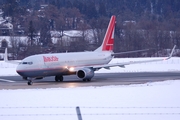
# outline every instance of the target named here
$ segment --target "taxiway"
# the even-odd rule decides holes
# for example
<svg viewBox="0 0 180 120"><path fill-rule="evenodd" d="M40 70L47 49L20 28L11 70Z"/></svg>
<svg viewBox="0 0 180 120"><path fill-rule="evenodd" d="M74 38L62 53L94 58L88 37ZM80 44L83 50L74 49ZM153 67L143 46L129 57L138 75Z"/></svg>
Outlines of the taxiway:
<svg viewBox="0 0 180 120"><path fill-rule="evenodd" d="M62 82L56 82L54 81L54 77L47 77L43 79L39 80L34 80L34 81L33 85L29 86L27 85L27 81L23 80L20 76L1 76L0 79L0 89L26 89L43 88L41 89L50 88L62 88L81 87L93 86L96 87L100 86L119 85L139 84L141 84L150 82L154 82L168 80L180 80L180 73L178 72L140 72L136 73L96 73L92 81L88 82L84 82L76 77L75 75L68 76L64 76L64 81Z"/></svg>

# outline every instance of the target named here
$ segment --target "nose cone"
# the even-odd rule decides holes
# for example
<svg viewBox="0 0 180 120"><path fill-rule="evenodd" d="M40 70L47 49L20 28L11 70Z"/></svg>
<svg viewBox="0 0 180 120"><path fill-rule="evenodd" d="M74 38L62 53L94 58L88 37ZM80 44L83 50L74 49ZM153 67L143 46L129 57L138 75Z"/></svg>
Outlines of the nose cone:
<svg viewBox="0 0 180 120"><path fill-rule="evenodd" d="M25 77L36 77L40 74L39 73L38 71L34 71L34 69L32 69L29 65L19 64L16 69L16 71L20 76Z"/></svg>
<svg viewBox="0 0 180 120"><path fill-rule="evenodd" d="M23 76L23 70L21 66L22 65L18 65L16 69L16 72L21 76Z"/></svg>

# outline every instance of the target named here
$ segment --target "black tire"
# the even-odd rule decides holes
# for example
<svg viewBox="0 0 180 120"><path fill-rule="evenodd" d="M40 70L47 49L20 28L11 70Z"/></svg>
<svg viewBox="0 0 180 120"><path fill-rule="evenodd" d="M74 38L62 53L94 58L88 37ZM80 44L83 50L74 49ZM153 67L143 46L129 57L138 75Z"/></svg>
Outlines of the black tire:
<svg viewBox="0 0 180 120"><path fill-rule="evenodd" d="M28 85L32 85L34 83L32 81L28 81L27 83Z"/></svg>
<svg viewBox="0 0 180 120"><path fill-rule="evenodd" d="M90 82L92 80L90 79L83 79L84 82Z"/></svg>
<svg viewBox="0 0 180 120"><path fill-rule="evenodd" d="M55 81L58 82L59 80L57 76L55 76Z"/></svg>
<svg viewBox="0 0 180 120"><path fill-rule="evenodd" d="M55 81L57 82L61 81L62 83L63 79L63 76L62 75L58 75L56 76L55 77Z"/></svg>
<svg viewBox="0 0 180 120"><path fill-rule="evenodd" d="M63 79L63 76L59 76L59 79L62 83Z"/></svg>

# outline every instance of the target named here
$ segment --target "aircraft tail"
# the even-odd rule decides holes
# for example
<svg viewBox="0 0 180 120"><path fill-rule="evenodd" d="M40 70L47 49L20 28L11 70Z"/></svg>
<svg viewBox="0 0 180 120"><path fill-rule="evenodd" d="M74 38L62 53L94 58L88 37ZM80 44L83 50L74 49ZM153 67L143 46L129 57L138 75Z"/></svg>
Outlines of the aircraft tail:
<svg viewBox="0 0 180 120"><path fill-rule="evenodd" d="M116 17L113 15L110 20L107 30L105 36L103 40L103 42L101 46L94 51L113 51L114 41L114 37L115 23Z"/></svg>
<svg viewBox="0 0 180 120"><path fill-rule="evenodd" d="M8 62L8 59L7 48L5 48L4 58L4 62Z"/></svg>
<svg viewBox="0 0 180 120"><path fill-rule="evenodd" d="M4 58L4 62L14 64L18 64L22 61L18 60L10 60L9 62L8 58L8 55L7 48L5 49Z"/></svg>

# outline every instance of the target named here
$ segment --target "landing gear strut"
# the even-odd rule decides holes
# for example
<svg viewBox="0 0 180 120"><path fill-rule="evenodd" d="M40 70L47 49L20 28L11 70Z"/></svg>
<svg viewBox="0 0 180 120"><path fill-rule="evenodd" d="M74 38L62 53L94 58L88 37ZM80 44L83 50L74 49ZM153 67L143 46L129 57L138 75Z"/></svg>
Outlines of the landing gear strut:
<svg viewBox="0 0 180 120"><path fill-rule="evenodd" d="M24 80L28 80L27 84L30 85L34 84L33 83L33 80L38 79L43 79L43 77L39 77L33 78L23 77Z"/></svg>
<svg viewBox="0 0 180 120"><path fill-rule="evenodd" d="M32 79L34 78L22 77L24 80L28 80L27 84L30 85L34 84L33 83L33 80Z"/></svg>
<svg viewBox="0 0 180 120"><path fill-rule="evenodd" d="M22 80L27 80L29 78L25 77L21 77L24 79Z"/></svg>
<svg viewBox="0 0 180 120"><path fill-rule="evenodd" d="M56 82L63 81L63 76L61 75L57 75L56 77L55 75L55 80Z"/></svg>

